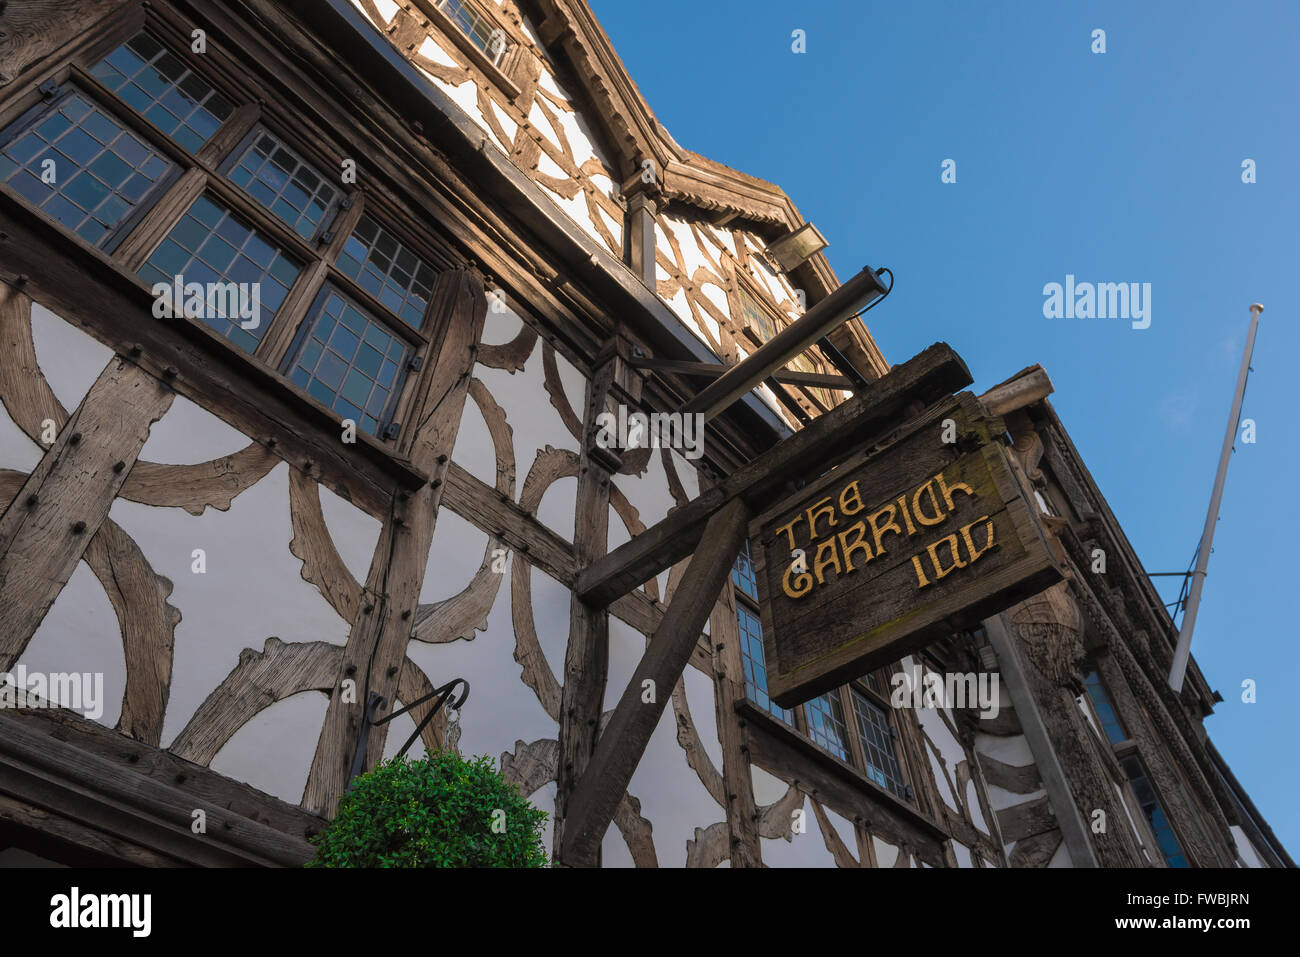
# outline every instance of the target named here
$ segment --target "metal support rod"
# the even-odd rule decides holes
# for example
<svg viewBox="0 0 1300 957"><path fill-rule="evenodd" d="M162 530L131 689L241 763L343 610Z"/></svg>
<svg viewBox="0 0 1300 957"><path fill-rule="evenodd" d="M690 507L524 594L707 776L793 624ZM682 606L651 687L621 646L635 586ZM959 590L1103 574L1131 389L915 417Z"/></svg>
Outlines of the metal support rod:
<svg viewBox="0 0 1300 957"><path fill-rule="evenodd" d="M707 419L715 417L782 367L851 317L888 292L870 266L862 271L777 334L683 405L681 412L685 414L701 414Z"/></svg>
<svg viewBox="0 0 1300 957"><path fill-rule="evenodd" d="M1176 692L1181 692L1190 653L1190 645L1205 578L1228 467L1239 423L1245 388L1249 372L1260 314L1264 307L1257 303L1250 306L1252 315L1247 339L1208 511L1199 547L1189 595L1169 676L1170 687Z"/></svg>

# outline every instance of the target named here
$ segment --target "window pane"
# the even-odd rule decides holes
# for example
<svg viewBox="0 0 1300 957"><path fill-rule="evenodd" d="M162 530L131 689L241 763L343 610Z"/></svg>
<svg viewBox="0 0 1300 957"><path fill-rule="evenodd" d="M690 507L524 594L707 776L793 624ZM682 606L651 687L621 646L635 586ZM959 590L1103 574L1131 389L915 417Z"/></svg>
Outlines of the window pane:
<svg viewBox="0 0 1300 957"><path fill-rule="evenodd" d="M166 134L185 148L195 151L205 143L232 111L231 104L177 58L168 52L154 39L142 33L128 41L95 66L91 72L110 89L116 92Z"/></svg>
<svg viewBox="0 0 1300 957"><path fill-rule="evenodd" d="M907 797L896 755L889 714L856 689L850 687L857 724L867 763L866 772L873 781L902 797Z"/></svg>
<svg viewBox="0 0 1300 957"><path fill-rule="evenodd" d="M332 208L340 194L312 166L262 128L254 135L249 145L230 172L230 178L306 240L314 239L325 218L325 212Z"/></svg>
<svg viewBox="0 0 1300 957"><path fill-rule="evenodd" d="M1118 743L1124 741L1127 736L1097 672L1093 670L1088 673L1085 678L1085 686L1101 721L1105 732L1111 743Z"/></svg>
<svg viewBox="0 0 1300 957"><path fill-rule="evenodd" d="M394 313L414 328L421 327L436 273L413 253L368 217L362 217L337 262L338 268L370 292Z"/></svg>
<svg viewBox="0 0 1300 957"><path fill-rule="evenodd" d="M789 725L794 726L793 712L775 705L767 694L767 681L760 619L744 605L738 605L738 614L742 659L745 675L747 697L766 711Z"/></svg>
<svg viewBox="0 0 1300 957"><path fill-rule="evenodd" d="M1170 824L1151 785L1140 760L1132 755L1121 762L1122 767L1130 782L1140 805L1152 828L1160 851L1171 868L1184 868L1189 866Z"/></svg>
<svg viewBox="0 0 1300 957"><path fill-rule="evenodd" d="M410 356L410 348L383 325L328 286L314 309L289 365L289 377L330 408L355 421L358 427L373 435L386 425L395 392L392 373L385 376L384 354L394 353L396 366L404 367Z"/></svg>
<svg viewBox="0 0 1300 957"><path fill-rule="evenodd" d="M758 600L755 572L750 544L746 540L733 568L732 576L734 584L746 595L755 600Z"/></svg>
<svg viewBox="0 0 1300 957"><path fill-rule="evenodd" d="M842 760L848 762L849 758L847 729L841 701L838 692L833 691L811 700L804 706L808 721L810 737L818 744Z"/></svg>
<svg viewBox="0 0 1300 957"><path fill-rule="evenodd" d="M491 21L481 13L467 0L438 0L438 6L472 42L481 51L485 53L494 65L499 65L508 48L504 33L496 30Z"/></svg>
<svg viewBox="0 0 1300 957"><path fill-rule="evenodd" d="M776 334L776 327L766 310L759 305L747 291L741 289L739 293L739 299L745 324L756 332L761 342L765 343Z"/></svg>
<svg viewBox="0 0 1300 957"><path fill-rule="evenodd" d="M213 198L204 195L195 202L148 259L139 274L149 282L174 284L178 276L182 285L196 282L234 284L225 290L205 289L205 307L201 314L202 321L249 352L256 347L300 270L298 264L287 257L281 249ZM222 295L234 292L239 298L230 300Z"/></svg>
<svg viewBox="0 0 1300 957"><path fill-rule="evenodd" d="M174 165L136 138L117 119L76 88L40 117L29 131L11 137L13 126L0 133L0 179L55 219L96 245L102 245L117 227Z"/></svg>

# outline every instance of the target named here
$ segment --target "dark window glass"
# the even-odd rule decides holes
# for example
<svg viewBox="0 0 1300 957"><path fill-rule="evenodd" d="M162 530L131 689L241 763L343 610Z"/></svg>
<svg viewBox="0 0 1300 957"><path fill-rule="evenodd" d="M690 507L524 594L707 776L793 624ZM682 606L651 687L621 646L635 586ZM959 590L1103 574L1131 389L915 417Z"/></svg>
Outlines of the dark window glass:
<svg viewBox="0 0 1300 957"><path fill-rule="evenodd" d="M401 378L411 354L409 346L363 310L332 288L326 287L307 321L288 366L290 379L344 418L351 419L368 434L377 435L386 424Z"/></svg>
<svg viewBox="0 0 1300 957"><path fill-rule="evenodd" d="M327 215L339 198L339 193L322 174L264 129L259 129L252 136L247 147L229 172L229 178L304 238L311 241L321 230Z"/></svg>
<svg viewBox="0 0 1300 957"><path fill-rule="evenodd" d="M732 577L735 584L743 593L754 600L758 600L755 572L750 545L746 540L733 568Z"/></svg>
<svg viewBox="0 0 1300 957"><path fill-rule="evenodd" d="M233 112L230 103L151 36L142 32L116 49L92 68L91 72L101 82L181 146L195 153Z"/></svg>
<svg viewBox="0 0 1300 957"><path fill-rule="evenodd" d="M760 306L746 290L740 289L739 297L744 323L754 330L761 342L765 343L776 334L776 327L767 311Z"/></svg>
<svg viewBox="0 0 1300 957"><path fill-rule="evenodd" d="M761 623L757 615L744 605L738 605L738 613L741 649L747 697L756 704L785 723L794 726L793 712L778 706L768 696Z"/></svg>
<svg viewBox="0 0 1300 957"><path fill-rule="evenodd" d="M857 724L867 763L866 774L879 785L888 789L901 797L906 797L906 792L897 758L889 715L860 691L850 687Z"/></svg>
<svg viewBox="0 0 1300 957"><path fill-rule="evenodd" d="M337 267L354 280L410 326L417 329L421 327L435 278L435 271L369 217L362 217L338 258Z"/></svg>
<svg viewBox="0 0 1300 957"><path fill-rule="evenodd" d="M479 50L485 53L494 65L499 65L507 49L507 44L503 33L495 29L491 21L465 0L438 0L437 6L449 16Z"/></svg>
<svg viewBox="0 0 1300 957"><path fill-rule="evenodd" d="M1085 678L1085 685L1097 713L1101 720L1104 731L1111 743L1118 743L1126 740L1127 736L1096 670L1089 672Z"/></svg>
<svg viewBox="0 0 1300 957"><path fill-rule="evenodd" d="M0 133L0 182L4 182L37 207L96 246L106 245L113 231L155 188L174 165L136 136L117 119L76 88L71 88L69 93L30 122L19 121Z"/></svg>
<svg viewBox="0 0 1300 957"><path fill-rule="evenodd" d="M183 284L200 283L206 285L217 282L256 285L261 309L255 325L245 330L240 317L215 315L213 310L205 310L203 321L247 351L254 350L298 275L300 267L273 242L209 196L201 196L189 209L150 256L138 274L149 283L173 283L178 275Z"/></svg>
<svg viewBox="0 0 1300 957"><path fill-rule="evenodd" d="M809 735L815 742L838 758L846 762L850 762L847 727L842 704L838 692L832 691L805 703L805 713L808 721Z"/></svg>
<svg viewBox="0 0 1300 957"><path fill-rule="evenodd" d="M1141 761L1137 757L1131 756L1121 761L1121 765L1133 788L1136 797L1155 835L1159 849L1170 868L1185 868L1189 866L1170 824L1151 785Z"/></svg>

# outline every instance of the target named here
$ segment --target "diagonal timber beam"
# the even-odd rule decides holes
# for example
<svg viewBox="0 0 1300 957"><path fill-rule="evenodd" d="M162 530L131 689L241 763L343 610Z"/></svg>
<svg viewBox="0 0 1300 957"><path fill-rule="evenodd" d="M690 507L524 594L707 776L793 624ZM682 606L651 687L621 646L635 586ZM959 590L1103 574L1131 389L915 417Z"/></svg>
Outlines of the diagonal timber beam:
<svg viewBox="0 0 1300 957"><path fill-rule="evenodd" d="M637 667L596 746L594 754L570 796L561 849L561 861L570 866L593 866L603 837L692 652L744 541L750 513L743 501L734 497L712 516L703 530L702 542Z"/></svg>
<svg viewBox="0 0 1300 957"><path fill-rule="evenodd" d="M755 515L788 491L787 483L818 475L854 454L863 442L895 427L908 404L928 405L971 384L972 378L962 359L945 343L937 343L862 389L858 394L731 474L727 478L620 547L592 563L578 575L574 590L581 600L592 607L604 607L695 551L705 533L706 521L726 503L740 498Z"/></svg>

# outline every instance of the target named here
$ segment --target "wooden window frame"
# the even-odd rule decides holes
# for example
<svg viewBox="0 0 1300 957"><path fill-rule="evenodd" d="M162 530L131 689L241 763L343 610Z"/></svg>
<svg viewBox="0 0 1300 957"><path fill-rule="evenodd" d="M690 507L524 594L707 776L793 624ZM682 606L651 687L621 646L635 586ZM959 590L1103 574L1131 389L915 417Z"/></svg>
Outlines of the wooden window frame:
<svg viewBox="0 0 1300 957"><path fill-rule="evenodd" d="M830 759L850 768L869 782L871 786L914 808L919 807L908 756L900 746L902 737L893 708L872 689L864 678L857 678L826 693L837 695L845 718L846 744L847 758L842 758L817 742L810 729L805 702L787 709L792 714L793 724L787 724L748 696L747 687L745 699L750 706L765 713L776 723L795 731L813 747ZM850 690L851 685L888 714L895 749L894 756L899 769L900 781L905 793L900 795L870 779L867 771L869 764L856 722L856 715ZM741 605L755 617L759 617L759 603L728 579L733 588L738 614ZM889 669L877 669L876 675L880 676Z"/></svg>
<svg viewBox="0 0 1300 957"><path fill-rule="evenodd" d="M735 340L745 343L750 354L765 343L744 319L742 296L748 296L766 315L778 334L793 321L769 303L766 295L742 266L732 263L725 291L731 313L731 334ZM829 411L828 407L808 389L798 385L782 384L785 389L806 413L814 417ZM819 372L828 372L827 365L821 357L815 355L812 362ZM809 347L802 355L812 354L815 347Z"/></svg>
<svg viewBox="0 0 1300 957"><path fill-rule="evenodd" d="M142 2L83 32L69 44L67 55L0 97L0 129L46 101L39 87L48 82L77 85L175 166L167 183L132 218L106 254L116 268L144 286L136 273L199 196L210 194L300 264L299 274L256 348L250 353L214 333L202 339L231 354L224 360L256 364L260 376L270 373L281 387L335 421L337 414L281 373L289 348L326 282L357 302L411 348L411 357L429 371L446 322L433 298L427 304L420 329L413 328L337 267L337 257L365 211L438 273L462 263L437 224L421 223L418 232L405 215L394 215L401 204L383 195L382 186L367 194L340 184L335 211L310 243L228 178L223 170L259 124L323 172L339 167L325 153L340 157L359 154L304 120L302 114L264 100L260 71L241 66L210 38L206 54L193 54L189 39L192 22L164 2ZM233 112L196 154L184 148L91 74L94 65L141 31L146 31L233 105ZM385 439L358 430L358 440L391 459L405 461L414 431L404 426L397 436ZM407 370L388 421L407 424L425 375ZM51 229L72 232L46 217ZM28 205L25 200L8 190L15 201ZM184 319L198 328L200 321Z"/></svg>
<svg viewBox="0 0 1300 957"><path fill-rule="evenodd" d="M500 19L495 11L473 0L460 0L468 3L506 37L509 46L500 63L495 65L486 54L477 47L451 17L438 6L436 0L412 0L413 6L455 46L460 52L513 102L521 96L521 88L512 77L517 75L524 47Z"/></svg>

